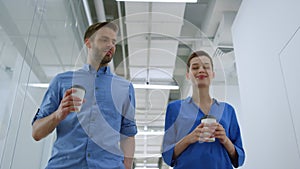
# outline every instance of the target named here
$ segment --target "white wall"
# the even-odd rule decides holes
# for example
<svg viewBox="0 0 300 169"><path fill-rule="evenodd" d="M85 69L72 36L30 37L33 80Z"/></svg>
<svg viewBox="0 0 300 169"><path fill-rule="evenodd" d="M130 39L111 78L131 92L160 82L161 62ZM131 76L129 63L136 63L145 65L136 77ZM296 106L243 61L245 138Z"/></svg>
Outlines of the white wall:
<svg viewBox="0 0 300 169"><path fill-rule="evenodd" d="M239 122L241 118L242 120L243 114L240 104L241 105L240 99L239 86L237 85L228 85L228 84L224 86L213 86L212 98L213 97L217 99L217 100L226 102L232 105L234 108L236 112L237 117ZM241 128L243 127L241 126L240 126ZM243 134L243 131L242 132Z"/></svg>
<svg viewBox="0 0 300 169"><path fill-rule="evenodd" d="M241 103L243 111L243 117L241 121L243 132L244 147L246 151L246 162L243 168L252 169L300 169L300 158L299 151L300 141L299 137L300 129L300 118L299 114L300 107L296 100L300 95L300 81L299 77L300 68L299 63L300 31L296 32L300 25L300 0L265 0L263 1L257 0L243 1L238 13L232 29L234 46L235 50L239 83L240 87Z"/></svg>

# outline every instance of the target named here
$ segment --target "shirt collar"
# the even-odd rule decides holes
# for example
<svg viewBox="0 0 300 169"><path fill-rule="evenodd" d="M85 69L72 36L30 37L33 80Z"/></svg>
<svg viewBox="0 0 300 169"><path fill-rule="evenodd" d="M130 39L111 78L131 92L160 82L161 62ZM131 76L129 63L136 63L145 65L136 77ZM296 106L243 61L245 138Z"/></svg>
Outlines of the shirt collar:
<svg viewBox="0 0 300 169"><path fill-rule="evenodd" d="M98 71L97 73L104 74L102 73L106 73L110 74L111 73L110 68L109 66L104 66L106 67L101 67ZM84 64L83 69L89 72L96 72L96 70L89 64Z"/></svg>
<svg viewBox="0 0 300 169"><path fill-rule="evenodd" d="M185 101L189 103L193 103L192 97L190 96L186 98ZM215 102L218 106L220 104L218 100L214 98L212 98L213 100L213 105Z"/></svg>

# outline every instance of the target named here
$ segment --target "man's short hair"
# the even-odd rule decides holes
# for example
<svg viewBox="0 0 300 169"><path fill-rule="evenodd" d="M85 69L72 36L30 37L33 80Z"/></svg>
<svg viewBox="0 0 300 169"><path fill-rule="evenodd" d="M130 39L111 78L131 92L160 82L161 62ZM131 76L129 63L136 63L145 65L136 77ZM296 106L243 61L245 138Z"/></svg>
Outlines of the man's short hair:
<svg viewBox="0 0 300 169"><path fill-rule="evenodd" d="M84 39L83 39L84 41L89 38L91 38L93 34L101 28L103 27L107 27L111 29L116 32L118 32L119 28L118 27L115 23L109 22L97 22L99 23L95 23L89 26L86 31L84 35Z"/></svg>

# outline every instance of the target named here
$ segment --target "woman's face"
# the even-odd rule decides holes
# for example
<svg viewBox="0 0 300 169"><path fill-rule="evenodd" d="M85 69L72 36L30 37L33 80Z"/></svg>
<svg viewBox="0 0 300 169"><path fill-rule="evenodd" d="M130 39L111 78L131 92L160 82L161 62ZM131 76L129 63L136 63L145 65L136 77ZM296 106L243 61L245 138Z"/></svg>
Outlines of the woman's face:
<svg viewBox="0 0 300 169"><path fill-rule="evenodd" d="M187 78L191 80L193 84L198 86L199 87L208 87L212 81L210 80L214 78L214 74L211 61L210 60L207 56L198 56L200 57L195 57L190 60L190 63L189 72L187 72Z"/></svg>

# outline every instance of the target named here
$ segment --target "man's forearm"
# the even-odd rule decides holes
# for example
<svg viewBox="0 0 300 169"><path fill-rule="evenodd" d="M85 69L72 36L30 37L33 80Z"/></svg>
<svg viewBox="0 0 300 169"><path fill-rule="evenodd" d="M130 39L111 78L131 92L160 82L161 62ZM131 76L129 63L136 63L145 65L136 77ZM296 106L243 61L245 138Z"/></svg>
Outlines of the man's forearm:
<svg viewBox="0 0 300 169"><path fill-rule="evenodd" d="M52 114L48 116L41 119L36 120L33 124L32 129L32 137L37 141L38 141L45 137L53 131L59 123L60 121L56 119L56 118L53 112Z"/></svg>
<svg viewBox="0 0 300 169"><path fill-rule="evenodd" d="M121 149L123 150L124 156L124 165L126 169L131 169L132 167L134 154L135 148L135 138L133 137L128 137L124 139L121 142Z"/></svg>

